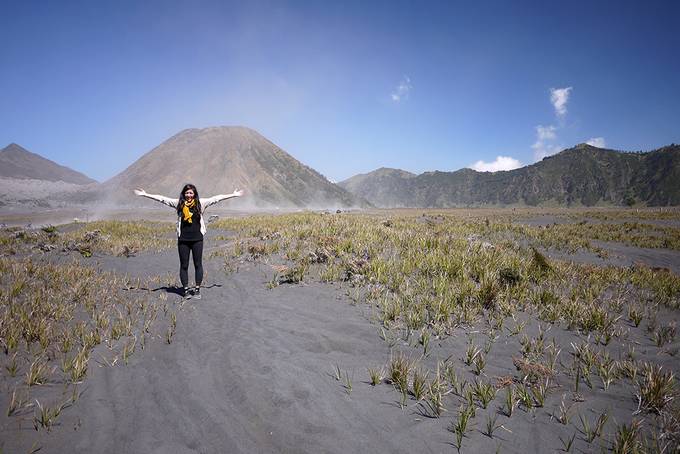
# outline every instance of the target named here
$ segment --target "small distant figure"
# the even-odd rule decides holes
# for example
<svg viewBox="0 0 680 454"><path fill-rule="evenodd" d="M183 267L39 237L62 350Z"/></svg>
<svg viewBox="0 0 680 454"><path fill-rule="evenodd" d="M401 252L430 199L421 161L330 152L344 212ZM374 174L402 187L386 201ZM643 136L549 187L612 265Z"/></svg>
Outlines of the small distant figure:
<svg viewBox="0 0 680 454"><path fill-rule="evenodd" d="M244 191L236 189L232 194L222 194L201 200L194 184L186 184L182 189L178 199L171 198L160 195L148 194L142 187L134 190L135 195L146 197L160 202L177 210L178 219L177 227L178 243L178 250L180 262L180 279L182 287L182 297L201 299L200 287L203 277L202 255L203 251L203 237L207 230L203 215L206 209L210 206L226 199L243 196ZM188 285L188 268L190 255L192 256L195 270L195 286L191 291Z"/></svg>

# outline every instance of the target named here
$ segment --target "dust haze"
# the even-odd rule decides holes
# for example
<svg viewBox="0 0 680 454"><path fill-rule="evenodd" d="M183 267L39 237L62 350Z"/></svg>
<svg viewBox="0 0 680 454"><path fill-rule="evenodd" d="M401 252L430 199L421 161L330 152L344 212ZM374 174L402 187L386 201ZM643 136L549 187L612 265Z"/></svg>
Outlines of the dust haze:
<svg viewBox="0 0 680 454"><path fill-rule="evenodd" d="M132 221L137 220L176 221L176 214L174 210L157 202L134 195L133 188L113 192L103 191L94 185L84 188L79 185L61 182L49 182L40 180L0 179L0 198L3 202L0 223L6 226L31 226L36 227L66 224L74 222L89 222L103 220L119 220ZM297 206L293 204L276 204L270 203L250 194L246 190L246 194L241 198L229 199L207 209L205 215L209 217L215 215L220 218L229 217L241 217L256 214L265 214L288 213L303 211L333 211L362 210L360 206L348 207L320 198L305 206ZM161 194L173 198L178 194ZM209 197L215 194L204 194L203 198ZM179 184L177 192L182 188Z"/></svg>

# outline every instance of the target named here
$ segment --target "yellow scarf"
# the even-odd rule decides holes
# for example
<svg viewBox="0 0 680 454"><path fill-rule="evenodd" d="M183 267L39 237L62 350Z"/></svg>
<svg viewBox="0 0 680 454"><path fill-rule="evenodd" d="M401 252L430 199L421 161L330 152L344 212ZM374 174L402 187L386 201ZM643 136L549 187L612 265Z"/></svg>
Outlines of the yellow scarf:
<svg viewBox="0 0 680 454"><path fill-rule="evenodd" d="M182 210L184 218L184 221L189 222L187 223L192 223L192 219L193 213L189 210L195 206L195 199L194 199L190 202L184 202Z"/></svg>

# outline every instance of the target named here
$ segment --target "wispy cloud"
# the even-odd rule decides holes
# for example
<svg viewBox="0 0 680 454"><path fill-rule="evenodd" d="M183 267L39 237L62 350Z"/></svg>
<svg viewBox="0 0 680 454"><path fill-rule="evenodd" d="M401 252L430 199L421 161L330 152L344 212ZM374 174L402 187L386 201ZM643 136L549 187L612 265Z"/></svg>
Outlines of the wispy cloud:
<svg viewBox="0 0 680 454"><path fill-rule="evenodd" d="M557 135L558 127L551 125L546 126L538 125L536 128L536 139L534 143L531 147L533 151L534 160L539 161L546 157L554 154L560 151L563 147L557 143L558 139ZM553 106L559 124L563 125L567 112L567 106L571 92L574 87L567 87L563 88L550 88L550 101Z"/></svg>
<svg viewBox="0 0 680 454"><path fill-rule="evenodd" d="M605 148L606 146L606 142L604 138L602 137L597 137L593 138L590 138L586 143L589 145L599 148Z"/></svg>
<svg viewBox="0 0 680 454"><path fill-rule="evenodd" d="M546 157L561 151L564 147L559 144L558 134L559 130L565 127L565 119L567 112L567 106L573 87L567 87L563 88L550 88L550 101L554 108L558 122L558 126L551 125L545 126L540 125L536 126L536 139L531 147L533 151L534 160L539 161ZM606 140L602 137L593 137L585 142L589 145L600 148L606 148Z"/></svg>
<svg viewBox="0 0 680 454"><path fill-rule="evenodd" d="M551 88L550 93L550 99L553 106L558 117L564 117L567 112L567 105L571 91L572 91L573 87L568 87L564 88Z"/></svg>
<svg viewBox="0 0 680 454"><path fill-rule="evenodd" d="M401 80L398 85L393 91L390 96L391 96L392 101L397 102L397 103L408 98L410 91L412 88L411 80L408 76L404 76Z"/></svg>
<svg viewBox="0 0 680 454"><path fill-rule="evenodd" d="M495 160L491 162L485 162L480 160L471 165L470 168L477 171L482 172L492 172L512 170L521 167L522 163L516 159L510 157L502 156L498 156Z"/></svg>
<svg viewBox="0 0 680 454"><path fill-rule="evenodd" d="M537 140L546 141L556 139L556 127L551 125L545 126L538 125L536 128L537 136Z"/></svg>
<svg viewBox="0 0 680 454"><path fill-rule="evenodd" d="M538 125L536 128L536 141L531 147L533 150L535 161L539 161L546 157L556 153L560 151L561 147L554 142L557 140L556 127L552 125L546 126Z"/></svg>

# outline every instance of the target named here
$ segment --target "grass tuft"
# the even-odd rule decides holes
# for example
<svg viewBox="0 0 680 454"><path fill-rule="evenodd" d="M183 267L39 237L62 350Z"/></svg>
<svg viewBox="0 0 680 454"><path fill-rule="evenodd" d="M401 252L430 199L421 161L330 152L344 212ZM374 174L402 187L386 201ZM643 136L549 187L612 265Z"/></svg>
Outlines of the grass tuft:
<svg viewBox="0 0 680 454"><path fill-rule="evenodd" d="M660 414L676 396L676 382L675 377L672 371L665 371L662 366L645 363L642 367L642 371L637 382L638 388L636 395L638 402L638 413L644 410L653 413Z"/></svg>

